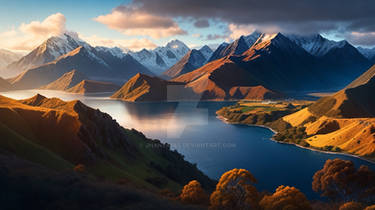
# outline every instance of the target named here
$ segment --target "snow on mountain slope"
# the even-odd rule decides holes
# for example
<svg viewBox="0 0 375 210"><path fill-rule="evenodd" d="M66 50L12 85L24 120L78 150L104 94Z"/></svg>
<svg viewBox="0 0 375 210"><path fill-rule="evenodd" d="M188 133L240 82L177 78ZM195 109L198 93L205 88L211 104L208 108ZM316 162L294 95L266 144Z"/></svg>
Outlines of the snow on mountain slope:
<svg viewBox="0 0 375 210"><path fill-rule="evenodd" d="M335 48L339 48L343 47L346 43L346 41L335 41L329 40L323 37L319 34L312 34L314 35L309 35L305 36L301 35L287 35L288 38L293 41L298 45L305 49L308 52L313 55L318 57L323 56L327 53L332 49Z"/></svg>
<svg viewBox="0 0 375 210"><path fill-rule="evenodd" d="M204 65L207 61L206 57L202 54L200 50L192 49L194 50L191 50L178 62L169 69L162 74L168 78L174 78L181 75L192 71Z"/></svg>
<svg viewBox="0 0 375 210"><path fill-rule="evenodd" d="M373 48L369 48L357 47L358 51L368 59L374 61L375 63L375 47Z"/></svg>
<svg viewBox="0 0 375 210"><path fill-rule="evenodd" d="M258 31L255 31L249 35L245 36L244 37L245 40L248 46L251 47L258 39L258 38L263 34Z"/></svg>
<svg viewBox="0 0 375 210"><path fill-rule="evenodd" d="M206 45L203 46L203 47L199 49L199 50L205 58L206 60L207 61L211 56L213 52L211 48Z"/></svg>
<svg viewBox="0 0 375 210"><path fill-rule="evenodd" d="M55 36L51 37L44 42L33 50L28 54L19 60L8 65L1 73L2 76L8 77L15 76L24 71L52 61L63 55L68 53L80 46L84 47L90 51L94 48L90 46L90 45L76 37L73 37L67 34L64 34L60 36ZM92 58L99 59L92 53L90 53Z"/></svg>
<svg viewBox="0 0 375 210"><path fill-rule="evenodd" d="M158 75L162 73L169 68L178 62L185 54L189 52L190 49L182 42L178 40L173 40L166 44L168 45L162 47L158 47L153 50L148 50L144 49L140 51L136 52L129 52L130 55L153 72Z"/></svg>
<svg viewBox="0 0 375 210"><path fill-rule="evenodd" d="M246 40L244 36L241 36L241 37L230 44L229 45L225 45L224 43L218 47L218 48L212 55L209 60L209 62L215 60L222 58L229 55L240 55L248 49L249 49L250 46L248 45Z"/></svg>
<svg viewBox="0 0 375 210"><path fill-rule="evenodd" d="M22 56L21 54L15 53L7 50L1 49L0 50L0 70L4 68L11 63L16 61L20 59Z"/></svg>
<svg viewBox="0 0 375 210"><path fill-rule="evenodd" d="M98 46L94 48L96 49L94 50L97 50L99 52L104 52L109 53L114 56L118 58L123 58L126 54L121 48L117 47L110 48L108 47Z"/></svg>

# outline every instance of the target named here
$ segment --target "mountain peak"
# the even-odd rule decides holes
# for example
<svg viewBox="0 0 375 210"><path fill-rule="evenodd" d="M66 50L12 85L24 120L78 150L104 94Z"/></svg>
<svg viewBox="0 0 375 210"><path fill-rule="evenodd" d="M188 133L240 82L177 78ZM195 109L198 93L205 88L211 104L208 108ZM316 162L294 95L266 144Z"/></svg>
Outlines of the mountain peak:
<svg viewBox="0 0 375 210"><path fill-rule="evenodd" d="M188 48L183 42L177 39L175 39L170 41L169 41L166 46L168 48L174 49L179 48Z"/></svg>

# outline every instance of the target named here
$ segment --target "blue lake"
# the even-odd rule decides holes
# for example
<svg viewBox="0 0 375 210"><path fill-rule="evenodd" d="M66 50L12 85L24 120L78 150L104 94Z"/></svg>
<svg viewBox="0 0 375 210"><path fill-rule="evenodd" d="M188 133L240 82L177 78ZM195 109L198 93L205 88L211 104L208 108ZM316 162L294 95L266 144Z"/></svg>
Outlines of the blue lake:
<svg viewBox="0 0 375 210"><path fill-rule="evenodd" d="M200 169L210 177L217 179L225 172L234 168L243 168L249 170L258 180L257 186L258 190L266 190L272 192L280 185L287 185L296 187L306 194L309 199L320 199L319 195L312 191L311 186L312 178L315 172L322 168L327 159L339 158L353 161L357 166L364 164L375 170L375 165L363 160L354 157L336 154L328 154L304 149L291 145L281 144L270 140L273 134L271 130L262 127L226 124L217 118L215 112L222 107L230 105L235 102L184 102L174 103L170 102L156 103L131 103L107 99L104 95L84 96L54 91L32 90L30 91L14 91L0 94L13 98L21 99L33 96L37 92L48 97L57 97L67 100L78 99L92 107L108 113L126 128L134 128L141 131L149 138L159 139L163 142L171 144L172 148L176 149L185 156L186 160L197 164Z"/></svg>

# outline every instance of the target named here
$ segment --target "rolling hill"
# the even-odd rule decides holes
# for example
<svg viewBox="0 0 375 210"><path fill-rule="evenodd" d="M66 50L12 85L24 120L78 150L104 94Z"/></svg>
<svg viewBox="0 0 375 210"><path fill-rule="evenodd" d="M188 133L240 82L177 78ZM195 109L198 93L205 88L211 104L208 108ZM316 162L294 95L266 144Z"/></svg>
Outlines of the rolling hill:
<svg viewBox="0 0 375 210"><path fill-rule="evenodd" d="M117 90L121 87L117 85L109 82L104 82L89 80L83 80L73 87L70 88L66 90L68 92L81 94L98 93L109 93L117 91Z"/></svg>
<svg viewBox="0 0 375 210"><path fill-rule="evenodd" d="M71 88L87 78L85 75L76 70L72 70L72 71L66 73L61 76L61 77L45 86L40 87L40 89L57 90L65 91L66 90Z"/></svg>
<svg viewBox="0 0 375 210"><path fill-rule="evenodd" d="M323 97L308 107L296 113L283 117L283 121L288 123L294 127L303 127L306 133L307 137L305 141L312 147L346 152L352 154L365 157L374 160L375 158L375 101L373 97L375 90L375 65L361 76L355 80L347 87L337 92L331 96Z"/></svg>
<svg viewBox="0 0 375 210"><path fill-rule="evenodd" d="M167 81L156 77L152 77L147 75L141 74L137 74L127 82L123 85L124 86L110 97L113 98L132 102L141 101L164 101L187 100L200 100L200 95L196 95L190 88L185 88L185 83L179 82Z"/></svg>

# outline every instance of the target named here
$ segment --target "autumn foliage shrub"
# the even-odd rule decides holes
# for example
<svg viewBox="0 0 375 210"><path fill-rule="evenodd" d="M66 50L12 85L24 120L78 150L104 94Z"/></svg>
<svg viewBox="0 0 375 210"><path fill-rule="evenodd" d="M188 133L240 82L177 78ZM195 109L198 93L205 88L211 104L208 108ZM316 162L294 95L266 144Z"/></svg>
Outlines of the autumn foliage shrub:
<svg viewBox="0 0 375 210"><path fill-rule="evenodd" d="M276 190L272 195L267 195L263 197L259 204L263 210L283 210L285 209L292 210L304 209L305 210L312 209L308 200L305 195L296 188L295 187L283 186L279 186Z"/></svg>
<svg viewBox="0 0 375 210"><path fill-rule="evenodd" d="M361 166L360 168L356 169L353 162L345 160L337 159L332 160L327 160L323 168L315 173L313 177L312 187L314 191L318 192L322 192L322 195L327 197L332 200L341 201L355 201L363 203L371 203L375 202L375 172L371 171L367 166Z"/></svg>
<svg viewBox="0 0 375 210"><path fill-rule="evenodd" d="M363 210L364 208L364 207L361 203L355 202L351 201L353 202L348 202L341 205L339 209L340 210Z"/></svg>
<svg viewBox="0 0 375 210"><path fill-rule="evenodd" d="M365 210L375 210L375 205L372 205L367 207L366 206Z"/></svg>
<svg viewBox="0 0 375 210"><path fill-rule="evenodd" d="M86 172L86 168L85 165L81 164L77 164L74 168L74 171L81 173L82 173Z"/></svg>
<svg viewBox="0 0 375 210"><path fill-rule="evenodd" d="M248 171L244 169L233 169L223 174L220 179L216 187L216 190L211 194L210 199L210 209L225 209L232 210L236 209L240 210L245 209L259 209L258 201L259 203L259 194L255 187L251 184L256 183L255 177Z"/></svg>
<svg viewBox="0 0 375 210"><path fill-rule="evenodd" d="M184 186L180 195L180 200L186 203L195 204L208 204L208 196L204 190L199 182L195 180L192 180L194 181L190 181L187 185Z"/></svg>

